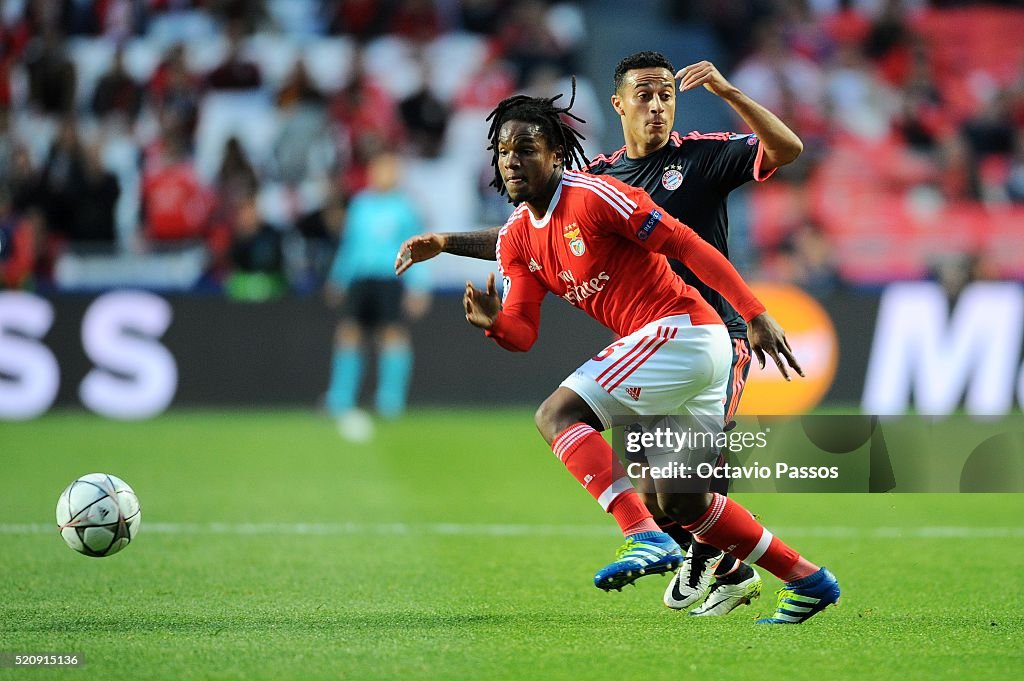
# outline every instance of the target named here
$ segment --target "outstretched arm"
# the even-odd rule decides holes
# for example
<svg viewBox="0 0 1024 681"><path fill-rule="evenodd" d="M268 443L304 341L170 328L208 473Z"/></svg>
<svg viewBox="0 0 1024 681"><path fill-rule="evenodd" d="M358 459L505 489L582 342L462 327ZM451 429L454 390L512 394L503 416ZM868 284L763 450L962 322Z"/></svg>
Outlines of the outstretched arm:
<svg viewBox="0 0 1024 681"><path fill-rule="evenodd" d="M710 61L701 61L683 68L675 74L675 78L680 81L679 90L683 92L702 85L709 91L725 100L747 124L760 141L763 150L760 171L766 174L772 170L794 161L803 150L803 143L797 135L772 112L752 99L727 80Z"/></svg>
<svg viewBox="0 0 1024 681"><path fill-rule="evenodd" d="M503 307L496 290L495 277L492 272L488 277L485 291L476 289L471 282L467 281L463 302L467 321L471 324L485 330L485 334L507 350L517 352L525 352L529 350L537 338L540 320L540 304L545 292L534 280L517 277L515 287L510 279L506 279L505 286L508 294Z"/></svg>
<svg viewBox="0 0 1024 681"><path fill-rule="evenodd" d="M666 256L678 259L704 282L724 296L743 317L748 324L748 338L763 370L765 363L765 354L770 355L786 381L791 379L783 360L801 376L805 376L794 356L783 329L767 312L765 308L732 265L720 252L682 223L675 222L674 228L659 250Z"/></svg>
<svg viewBox="0 0 1024 681"><path fill-rule="evenodd" d="M455 255L495 261L496 242L500 227L494 227L470 232L440 233L428 233L411 237L402 244L396 257L395 267L396 275L401 275L415 263L428 260L443 252Z"/></svg>

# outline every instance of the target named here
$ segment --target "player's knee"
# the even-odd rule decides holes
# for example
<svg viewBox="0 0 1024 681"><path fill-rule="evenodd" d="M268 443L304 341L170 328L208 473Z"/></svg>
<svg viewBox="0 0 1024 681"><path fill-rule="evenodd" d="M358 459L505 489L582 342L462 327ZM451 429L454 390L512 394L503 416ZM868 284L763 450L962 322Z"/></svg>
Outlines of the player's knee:
<svg viewBox="0 0 1024 681"><path fill-rule="evenodd" d="M550 445L559 434L580 420L578 415L574 412L557 391L547 398L537 409L534 416L535 423L539 431Z"/></svg>
<svg viewBox="0 0 1024 681"><path fill-rule="evenodd" d="M335 342L338 347L352 347L360 345L362 341L362 334L358 325L349 321L343 321L337 325L335 336Z"/></svg>
<svg viewBox="0 0 1024 681"><path fill-rule="evenodd" d="M661 493L656 496L658 504L664 513L674 520L682 524L691 524L700 518L707 509L711 502L712 496L707 493Z"/></svg>
<svg viewBox="0 0 1024 681"><path fill-rule="evenodd" d="M542 436L550 445L559 432L558 425L560 420L558 406L550 396L538 407L534 415L535 425Z"/></svg>
<svg viewBox="0 0 1024 681"><path fill-rule="evenodd" d="M401 346L409 344L409 336L406 328L400 324L395 323L388 325L382 329L379 337L379 341L382 346Z"/></svg>
<svg viewBox="0 0 1024 681"><path fill-rule="evenodd" d="M569 389L560 387L553 393L538 407L534 418L536 426L547 442L551 444L558 435L575 424L582 422L600 431L602 427L599 420L591 409L583 399Z"/></svg>

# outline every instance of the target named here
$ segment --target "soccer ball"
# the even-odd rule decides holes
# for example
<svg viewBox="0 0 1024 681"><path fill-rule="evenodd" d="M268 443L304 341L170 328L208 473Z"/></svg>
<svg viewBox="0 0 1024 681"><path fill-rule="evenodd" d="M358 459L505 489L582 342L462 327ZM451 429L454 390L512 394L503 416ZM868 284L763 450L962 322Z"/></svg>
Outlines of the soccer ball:
<svg viewBox="0 0 1024 681"><path fill-rule="evenodd" d="M105 557L118 552L130 543L138 533L141 522L141 509L137 498L131 487L115 476L101 473L91 473L77 479L66 488L59 498L56 509L57 527L63 539L72 549L91 557Z"/></svg>

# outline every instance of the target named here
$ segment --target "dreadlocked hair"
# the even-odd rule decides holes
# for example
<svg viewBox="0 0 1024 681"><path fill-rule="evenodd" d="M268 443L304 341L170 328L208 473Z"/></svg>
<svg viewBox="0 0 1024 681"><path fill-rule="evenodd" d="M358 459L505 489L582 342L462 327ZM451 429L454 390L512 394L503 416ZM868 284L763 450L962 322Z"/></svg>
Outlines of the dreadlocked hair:
<svg viewBox="0 0 1024 681"><path fill-rule="evenodd" d="M503 124L511 119L538 125L542 134L552 148L562 147L563 151L563 167L584 169L590 164L584 152L581 142L585 137L568 123L563 116L582 123L586 122L570 111L575 101L576 91L576 80L573 76L570 103L565 108L555 106L554 102L561 98L562 94L549 98L541 98L524 95L514 95L502 100L486 118L490 123L488 134L490 144L487 149L492 152L491 164L494 170L494 177L489 186L495 187L501 196L506 193L498 164L498 135Z"/></svg>

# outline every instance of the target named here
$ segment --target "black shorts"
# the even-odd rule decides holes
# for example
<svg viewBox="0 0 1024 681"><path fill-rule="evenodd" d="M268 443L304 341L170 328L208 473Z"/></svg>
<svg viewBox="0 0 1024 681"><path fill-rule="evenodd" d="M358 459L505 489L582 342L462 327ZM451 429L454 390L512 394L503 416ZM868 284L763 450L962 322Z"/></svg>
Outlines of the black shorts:
<svg viewBox="0 0 1024 681"><path fill-rule="evenodd" d="M725 406L725 422L727 431L734 427L733 421L748 377L752 355L751 346L748 339L731 337L733 356L729 380L727 387Z"/></svg>
<svg viewBox="0 0 1024 681"><path fill-rule="evenodd" d="M396 279L366 279L353 282L348 291L341 312L342 318L354 319L361 327L372 328L397 322L402 319L402 308L403 284Z"/></svg>

